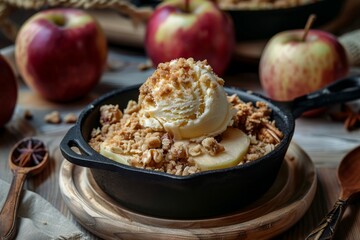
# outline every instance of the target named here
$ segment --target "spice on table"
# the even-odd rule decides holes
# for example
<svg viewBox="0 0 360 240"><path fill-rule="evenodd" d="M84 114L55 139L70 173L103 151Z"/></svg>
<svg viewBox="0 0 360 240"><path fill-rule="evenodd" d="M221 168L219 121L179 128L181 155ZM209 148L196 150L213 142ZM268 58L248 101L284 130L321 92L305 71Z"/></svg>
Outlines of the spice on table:
<svg viewBox="0 0 360 240"><path fill-rule="evenodd" d="M144 63L140 63L138 66L138 70L141 71L145 71L153 67L153 64L151 60L149 59Z"/></svg>
<svg viewBox="0 0 360 240"><path fill-rule="evenodd" d="M23 142L15 149L14 154L14 158L13 163L21 167L32 167L37 165L41 163L41 162L47 154L47 150L42 141L37 140L37 139L30 138Z"/></svg>
<svg viewBox="0 0 360 240"><path fill-rule="evenodd" d="M75 123L77 120L77 116L73 113L69 113L65 115L64 118L64 122L67 123L72 124L70 123Z"/></svg>
<svg viewBox="0 0 360 240"><path fill-rule="evenodd" d="M33 119L33 115L30 110L26 109L26 111L25 109L23 115L26 120L32 120Z"/></svg>
<svg viewBox="0 0 360 240"><path fill-rule="evenodd" d="M117 71L122 69L128 64L125 62L120 60L114 59L110 59L107 61L106 70L109 71Z"/></svg>
<svg viewBox="0 0 360 240"><path fill-rule="evenodd" d="M335 121L343 121L344 123L344 127L349 131L350 131L354 130L360 126L360 112L358 112L354 111L351 107L345 104L343 104L342 106L341 104L341 109L339 112L331 113L330 114L331 119Z"/></svg>
<svg viewBox="0 0 360 240"><path fill-rule="evenodd" d="M50 113L45 115L44 120L45 122L55 124L59 124L61 121L60 113L58 111L54 111Z"/></svg>

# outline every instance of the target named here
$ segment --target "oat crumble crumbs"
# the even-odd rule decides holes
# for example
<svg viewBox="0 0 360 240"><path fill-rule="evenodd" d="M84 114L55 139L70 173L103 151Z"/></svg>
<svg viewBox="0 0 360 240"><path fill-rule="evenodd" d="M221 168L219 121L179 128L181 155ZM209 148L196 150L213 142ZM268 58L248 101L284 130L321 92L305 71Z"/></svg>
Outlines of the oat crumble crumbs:
<svg viewBox="0 0 360 240"><path fill-rule="evenodd" d="M107 105L101 108L101 127L93 129L89 143L96 151L100 151L100 144L106 139L113 139L116 143L117 148L112 150L116 153L132 155L129 164L136 167L166 172L171 174L182 175L186 175L199 172L192 158L206 152L213 156L225 150L221 143L221 135L215 138L211 137L206 138L199 142L191 142L188 144L181 142L174 142L167 132L154 131L149 128L144 128L139 124L138 111L139 109L132 100L122 114L117 105ZM238 111L233 120L233 127L237 127L246 133L250 138L250 146L247 154L241 164L254 160L264 155L273 150L283 136L281 132L276 128L274 122L270 120L271 109L267 108L266 103L258 102L255 107L252 103L244 103L236 95L228 97L229 100Z"/></svg>
<svg viewBox="0 0 360 240"><path fill-rule="evenodd" d="M33 115L31 111L27 109L25 109L23 115L26 120L32 120L33 119Z"/></svg>
<svg viewBox="0 0 360 240"><path fill-rule="evenodd" d="M133 155L128 164L137 167L166 172L171 174L182 175L186 175L199 172L192 158L206 152L211 155L215 155L225 150L221 143L221 135L216 137L208 137L199 142L195 142L185 143L181 141L175 143L167 132L155 131L149 128L143 128L139 123L138 112L139 108L132 100L122 114L118 105L107 105L100 108L101 121L101 127L93 129L89 143L96 151L100 151L100 144L106 139L111 139L116 142L117 148L111 149L116 153L128 155ZM227 97L237 110L237 114L233 120L233 127L237 127L246 133L250 138L250 146L248 152L240 164L254 160L264 155L273 150L283 136L281 132L275 127L275 123L269 119L271 111L264 102L258 102L255 106L251 103L244 103L235 95Z"/></svg>
<svg viewBox="0 0 360 240"><path fill-rule="evenodd" d="M77 120L77 115L73 113L69 113L65 115L64 118L64 122L67 123L72 124L70 123L75 123Z"/></svg>
<svg viewBox="0 0 360 240"><path fill-rule="evenodd" d="M44 116L44 121L48 123L55 124L59 124L61 121L61 117L59 112L58 111L54 111L49 113Z"/></svg>

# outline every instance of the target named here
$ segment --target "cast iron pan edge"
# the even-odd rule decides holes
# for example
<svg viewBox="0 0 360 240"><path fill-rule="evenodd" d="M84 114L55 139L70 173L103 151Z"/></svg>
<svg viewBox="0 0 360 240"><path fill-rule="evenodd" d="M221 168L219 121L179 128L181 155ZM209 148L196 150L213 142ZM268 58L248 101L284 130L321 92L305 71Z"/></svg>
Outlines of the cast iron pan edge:
<svg viewBox="0 0 360 240"><path fill-rule="evenodd" d="M104 105L107 100L112 98L115 95L120 95L127 92L133 91L137 91L142 84L112 91L96 99L83 110L76 125L69 130L61 142L60 147L61 151L65 158L74 163L81 166L93 168L94 167L112 171L118 171L121 169L125 169L129 171L141 172L147 174L162 176L166 178L179 179L182 181L186 179L197 177L197 176L213 174L217 172L225 173L234 169L242 168L251 166L262 160L265 156L249 163L230 168L215 170L201 172L186 176L178 176L171 174L132 167L116 162L101 155L90 147L90 146L85 140L90 139L90 134L83 132L84 127L87 123L85 121L93 112L98 110L97 107ZM281 151L281 149L286 148L291 138L294 127L293 121L294 121L293 117L290 112L286 109L281 110L277 105L273 105L271 108L277 112L286 111L288 113L284 116L290 124L286 126L290 131L285 136L282 142L276 147L277 151ZM273 102L273 101L265 97L255 93L249 93L233 87L225 87L226 92L229 94L239 94L239 92L249 95L252 101L262 101ZM79 149L82 155L80 155L73 151L70 147L75 147ZM273 151L266 155L266 158L271 158ZM132 99L137 100L137 97Z"/></svg>
<svg viewBox="0 0 360 240"><path fill-rule="evenodd" d="M213 174L215 172L226 172L235 169L250 166L266 158L270 158L274 151L259 159L243 165L225 169L202 172L187 176L180 176L136 168L121 164L111 160L99 154L94 150L90 146L84 139L88 140L90 136L91 128L87 134L83 132L85 120L95 109L110 99L115 95L124 94L133 91L137 94L137 90L140 85L136 85L118 90L115 90L100 97L86 107L82 112L76 125L70 129L61 142L60 147L62 154L70 161L76 164L87 167L97 167L107 170L116 171L121 168L132 171L162 176L166 178L180 179L182 180L203 175ZM272 110L283 115L287 125L288 134L285 133L285 137L277 147L276 152L287 146L286 142L291 141L292 134L294 130L294 119L298 117L306 111L338 103L354 100L360 97L360 76L353 76L348 78L342 79L320 90L298 98L289 102L277 102L255 93L249 93L233 87L229 88L225 88L228 94L242 94L248 96L253 101L264 101L269 103ZM80 155L71 150L71 147L78 147L82 154ZM134 96L132 99L136 100L138 96Z"/></svg>
<svg viewBox="0 0 360 240"><path fill-rule="evenodd" d="M258 40L265 40L282 31L293 29L302 29L305 25L308 18L311 14L315 14L317 18L313 25L313 28L321 27L333 20L339 15L345 1L343 0L319 0L314 2L290 7L267 9L243 9L234 7L230 8L222 8L221 10L228 13L232 19L234 23L236 38L239 42L243 41ZM132 0L131 2L138 7L147 6L155 7L163 1L158 0Z"/></svg>

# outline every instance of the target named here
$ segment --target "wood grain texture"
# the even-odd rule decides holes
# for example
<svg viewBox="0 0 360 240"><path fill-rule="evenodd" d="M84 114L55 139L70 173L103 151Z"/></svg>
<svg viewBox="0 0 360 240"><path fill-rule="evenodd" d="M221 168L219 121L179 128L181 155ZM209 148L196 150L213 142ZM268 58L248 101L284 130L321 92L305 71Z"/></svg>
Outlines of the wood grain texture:
<svg viewBox="0 0 360 240"><path fill-rule="evenodd" d="M358 147L353 150L347 154L341 162L338 168L338 178L341 185L342 190L339 197L342 200L347 200L354 195L360 192L360 147Z"/></svg>
<svg viewBox="0 0 360 240"><path fill-rule="evenodd" d="M342 217L351 198L360 192L360 147L358 147L353 150L347 154L341 162L338 168L338 178L340 185L340 190L339 198L334 205L333 209L327 214L319 224L309 235L306 240L314 239L315 240L321 240L332 239L336 231L338 225L342 219Z"/></svg>
<svg viewBox="0 0 360 240"><path fill-rule="evenodd" d="M89 169L74 165L65 160L60 170L59 183L65 202L69 208L83 226L93 233L106 239L163 239L268 239L288 229L300 219L310 206L316 191L316 181L315 168L311 160L300 147L293 143L289 147L286 159L275 183L269 191L262 198L240 211L232 214L208 219L192 220L165 219L142 215L124 208L101 191L94 180Z"/></svg>
<svg viewBox="0 0 360 240"><path fill-rule="evenodd" d="M2 240L7 240L12 239L15 237L17 229L17 211L23 185L26 179L27 173L21 172L14 172L14 176L10 186L10 189L2 209L0 213L0 236Z"/></svg>

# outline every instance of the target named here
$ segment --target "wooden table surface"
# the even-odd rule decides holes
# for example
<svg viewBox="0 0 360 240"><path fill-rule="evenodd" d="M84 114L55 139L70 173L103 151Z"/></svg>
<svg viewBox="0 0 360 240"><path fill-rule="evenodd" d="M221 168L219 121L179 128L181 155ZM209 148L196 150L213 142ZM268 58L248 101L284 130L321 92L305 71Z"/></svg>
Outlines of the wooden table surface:
<svg viewBox="0 0 360 240"><path fill-rule="evenodd" d="M118 69L104 73L101 83L86 97L79 101L68 104L56 104L45 101L31 91L19 80L20 87L16 111L11 121L0 132L0 178L10 183L12 176L7 161L11 146L23 137L30 136L35 136L45 141L50 151L51 163L43 173L33 178L29 178L24 187L41 195L58 209L71 221L78 225L90 239L99 239L83 228L72 215L64 203L59 189L58 178L60 166L63 159L59 149L59 144L62 138L71 125L66 123L54 124L45 123L44 115L55 110L59 111L62 117L68 113L74 113L78 115L83 107L93 99L109 90L143 82L152 73L153 69L142 71L138 70L138 65L146 61L142 52L125 51L114 47L109 54L109 61L118 65ZM310 208L302 219L290 229L275 239L303 239L317 224L332 206L337 199L339 188L336 178L336 167L345 154L360 144L360 130L349 131L345 130L342 123L332 121L326 115L311 119L300 118L296 120L296 128L293 140L305 150L315 164L318 178L318 186L315 198ZM335 239L346 239L351 240L360 239L360 200L348 207L338 229ZM225 78L226 84L258 92L261 90L256 72L239 72L231 71ZM30 110L33 115L33 120L25 120L24 115L24 110ZM360 73L359 69L353 68L351 74ZM358 101L353 101L353 105L360 105Z"/></svg>

